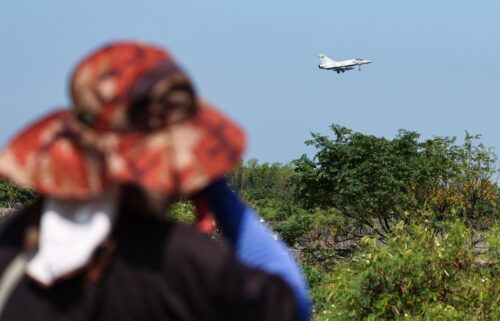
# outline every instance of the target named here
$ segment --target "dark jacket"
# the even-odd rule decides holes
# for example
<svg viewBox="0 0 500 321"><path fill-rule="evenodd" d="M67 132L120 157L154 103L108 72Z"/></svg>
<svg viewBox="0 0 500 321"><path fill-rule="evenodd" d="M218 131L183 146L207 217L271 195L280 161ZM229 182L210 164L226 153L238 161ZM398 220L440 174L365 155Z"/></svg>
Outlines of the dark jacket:
<svg viewBox="0 0 500 321"><path fill-rule="evenodd" d="M164 221L138 214L120 216L113 232L114 248L96 281L88 282L89 271L83 271L44 290L27 276L23 277L12 293L0 318L1 321L14 320L125 320L136 321L157 320L295 320L297 308L293 293L286 283L279 277L243 265L235 258L232 248L222 240L216 241L190 227ZM25 231L30 219L31 210L24 210L0 222L0 270L2 274L9 263L22 249Z"/></svg>

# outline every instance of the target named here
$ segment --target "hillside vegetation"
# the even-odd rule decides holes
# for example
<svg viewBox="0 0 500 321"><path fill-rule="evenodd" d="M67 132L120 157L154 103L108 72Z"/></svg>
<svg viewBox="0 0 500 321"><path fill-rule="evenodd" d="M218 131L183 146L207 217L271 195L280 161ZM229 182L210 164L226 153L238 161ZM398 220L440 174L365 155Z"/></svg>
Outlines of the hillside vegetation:
<svg viewBox="0 0 500 321"><path fill-rule="evenodd" d="M500 189L497 183L498 176L497 159L491 149L481 144L479 136L466 134L461 144L455 138L443 137L421 140L418 133L401 130L393 140L362 134L333 124L331 137L315 134L306 143L317 150L312 158L305 155L289 164L259 164L256 159L241 164L228 176L232 185L251 204L297 253L306 273L315 305L315 320L500 320L500 220Z"/></svg>
<svg viewBox="0 0 500 321"><path fill-rule="evenodd" d="M239 164L227 177L231 185L280 235L298 256L308 279L315 308L314 320L500 320L500 189L498 185L497 158L491 149L481 144L479 136L467 134L459 143L456 138L444 137L422 140L416 132L400 130L393 140L364 134L332 124L330 136L315 134L305 143L315 148L315 156L304 155L288 164L259 163L255 158ZM1 205L5 207L17 203L26 203L33 199L33 193L15 188L4 182L0 186ZM187 202L180 202L172 206L170 217L186 222L193 221L192 206Z"/></svg>

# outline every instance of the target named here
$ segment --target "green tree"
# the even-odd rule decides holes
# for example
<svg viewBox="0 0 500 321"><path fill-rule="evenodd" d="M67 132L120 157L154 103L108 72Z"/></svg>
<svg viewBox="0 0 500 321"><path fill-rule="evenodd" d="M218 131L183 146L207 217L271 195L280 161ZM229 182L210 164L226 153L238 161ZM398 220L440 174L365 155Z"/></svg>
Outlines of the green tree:
<svg viewBox="0 0 500 321"><path fill-rule="evenodd" d="M425 201L429 209L437 215L453 212L459 216L465 218L469 226L479 229L483 229L493 223L494 219L500 214L497 204L498 196L498 186L493 182L498 172L496 165L497 158L492 150L479 142L480 136L466 133L463 145L456 144L454 139L449 141L440 152L446 154L445 160L449 164L441 175L436 175L433 184L426 187L429 192ZM423 152L435 151L431 148L426 148Z"/></svg>
<svg viewBox="0 0 500 321"><path fill-rule="evenodd" d="M260 165L257 159L249 159L246 164L242 162L232 171L228 175L228 180L231 185L246 196L253 199L274 198L279 199L287 198L292 194L289 181L294 172L292 166L287 164L274 163L270 164L266 162Z"/></svg>
<svg viewBox="0 0 500 321"><path fill-rule="evenodd" d="M400 131L397 137L393 140L358 133L344 127L332 125L331 128L335 135L333 139L313 133L313 139L305 143L318 149L313 160L304 155L294 163L296 174L294 181L298 197L307 208L319 207L323 208L336 207L359 228L366 227L381 237L390 231L391 225L394 220L401 219L406 210L416 208L417 204L416 196L412 188L417 180L421 180L418 134L414 132Z"/></svg>
<svg viewBox="0 0 500 321"><path fill-rule="evenodd" d="M491 150L478 143L478 136L467 135L463 145L458 145L455 138L439 137L419 142L419 133L401 130L393 140L359 133L337 125L332 125L333 139L323 135L314 134L306 144L316 147L316 154L312 159L304 155L294 162L296 175L292 177L297 197L306 208L337 208L351 222L346 225L348 234L362 236L367 233L383 238L389 233L394 222L401 220L410 220L413 216L426 215L433 219L442 220L457 214L468 218L470 222L497 215L495 193L495 186L492 182L492 177L496 172L495 165L496 159Z"/></svg>
<svg viewBox="0 0 500 321"><path fill-rule="evenodd" d="M273 164L265 163L260 164L256 159L250 159L246 163L242 162L232 171L227 175L230 185L234 187L246 201L256 208L263 217L268 220L278 220L291 215L294 206L293 199L293 191L290 182L290 178L294 173L292 166L288 164L272 163Z"/></svg>
<svg viewBox="0 0 500 321"><path fill-rule="evenodd" d="M469 228L464 224L457 221L437 224L427 223L405 225L402 221L390 234L385 244L368 237L363 239L361 249L352 260L338 265L333 273L322 279L323 284L316 289L319 313L316 320L484 320L500 320L500 302L499 269L498 226L485 236L489 243L487 252L477 252L470 241Z"/></svg>

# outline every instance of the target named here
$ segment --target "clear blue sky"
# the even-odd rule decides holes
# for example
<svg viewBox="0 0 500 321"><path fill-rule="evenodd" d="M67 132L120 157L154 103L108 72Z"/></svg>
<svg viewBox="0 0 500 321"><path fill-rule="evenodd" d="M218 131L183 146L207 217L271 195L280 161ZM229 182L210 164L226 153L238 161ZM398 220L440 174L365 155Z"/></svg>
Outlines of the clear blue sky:
<svg viewBox="0 0 500 321"><path fill-rule="evenodd" d="M249 135L250 144L246 157L272 162L287 162L308 151L303 142L310 137L310 131L328 133L328 125L335 123L369 134L392 138L400 128L418 131L426 138L441 135L463 137L465 130L483 135L482 142L500 151L500 0L469 1L453 0L429 1L331 1L258 0L248 1L196 1L52 0L48 1L2 0L0 4L0 98L1 107L0 146L27 122L57 106L68 104L67 79L73 65L92 48L114 39L141 39L168 47L192 76L200 93L241 123ZM341 75L318 69L318 52L340 59L357 57L375 60L374 64Z"/></svg>

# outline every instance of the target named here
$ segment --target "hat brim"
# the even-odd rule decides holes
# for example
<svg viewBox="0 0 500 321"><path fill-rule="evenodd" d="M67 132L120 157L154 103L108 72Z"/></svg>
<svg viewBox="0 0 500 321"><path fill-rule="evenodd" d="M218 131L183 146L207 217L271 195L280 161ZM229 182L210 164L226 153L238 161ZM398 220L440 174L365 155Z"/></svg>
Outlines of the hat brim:
<svg viewBox="0 0 500 321"><path fill-rule="evenodd" d="M242 129L206 102L200 102L200 108L194 116L187 120L153 132L109 133L89 134L89 130L74 130L76 121L72 112L66 109L54 112L33 124L16 136L0 154L0 175L19 185L33 189L44 195L62 199L82 199L91 198L99 194L111 184L134 183L147 189L162 193L167 197L188 196L201 190L214 180L223 176L236 165L241 158L246 144L245 134Z"/></svg>

